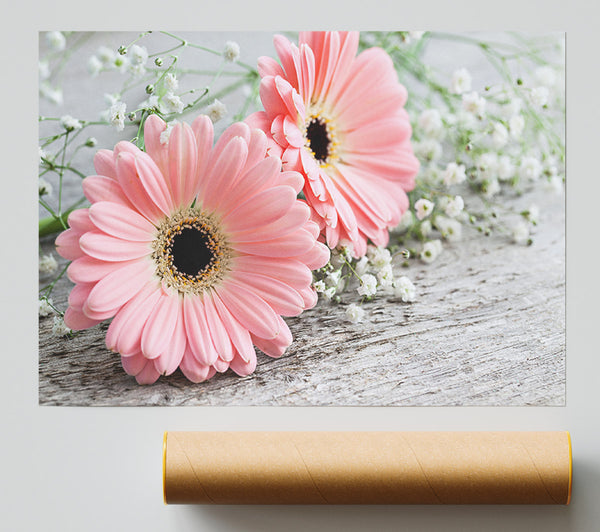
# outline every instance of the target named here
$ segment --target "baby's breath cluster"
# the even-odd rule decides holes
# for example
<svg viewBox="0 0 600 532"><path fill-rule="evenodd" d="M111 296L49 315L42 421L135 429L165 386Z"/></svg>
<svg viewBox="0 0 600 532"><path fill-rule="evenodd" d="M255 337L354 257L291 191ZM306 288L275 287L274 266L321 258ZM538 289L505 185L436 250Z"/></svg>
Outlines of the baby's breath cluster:
<svg viewBox="0 0 600 532"><path fill-rule="evenodd" d="M347 293L351 297L358 297L360 302L348 304L345 313L347 319L355 324L365 318L365 312L360 303L370 300L379 295L397 298L404 302L411 302L415 300L416 292L414 285L407 276L396 277L392 266L396 259L406 259L407 251L403 250L394 257L388 248L369 246L366 255L358 259L352 258L352 248L348 246L342 246L332 251L330 262L323 268L315 273L314 288L324 300L342 303L342 293Z"/></svg>

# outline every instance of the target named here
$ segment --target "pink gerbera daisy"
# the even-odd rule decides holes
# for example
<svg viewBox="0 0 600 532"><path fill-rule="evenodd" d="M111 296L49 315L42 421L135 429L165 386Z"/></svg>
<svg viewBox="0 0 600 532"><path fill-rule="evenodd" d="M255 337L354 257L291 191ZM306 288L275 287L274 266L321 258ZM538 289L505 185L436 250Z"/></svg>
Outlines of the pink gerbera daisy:
<svg viewBox="0 0 600 532"><path fill-rule="evenodd" d="M326 247L316 241L319 231L305 203L296 199L304 181L297 172L281 171L281 159L267 155L267 139L263 132L238 122L227 129L213 148L213 128L209 117L199 116L192 125L178 124L168 131L165 122L153 114L146 121L144 131L147 154L129 142L119 142L113 151L99 150L94 161L98 174L83 180L84 193L92 205L69 215L70 228L56 239L59 254L72 261L67 273L74 284L64 322L74 330L85 329L112 317L105 341L108 348L121 354L124 369L141 383L153 383L161 374L168 375L180 367L187 378L197 383L229 368L243 376L254 371L256 364L255 345L270 356L279 356L291 342L291 333L281 316L296 316L318 300L311 286L311 269L323 266L330 256Z"/></svg>
<svg viewBox="0 0 600 532"><path fill-rule="evenodd" d="M411 126L404 106L407 96L406 90L399 82L390 57L381 48L371 48L356 56L359 38L358 32L302 32L299 39L299 48L282 36L275 36L274 43L282 65L268 57L260 57L258 66L261 77L260 96L265 110L251 115L246 122L264 130L270 137L270 153L282 158L284 169L300 171L305 179L303 192L311 208L313 219L318 223L329 246L334 249L339 243L352 243L354 257L365 255L368 239L378 246L388 245L388 229L396 226L409 204L406 191L412 190L419 165L410 144Z"/></svg>

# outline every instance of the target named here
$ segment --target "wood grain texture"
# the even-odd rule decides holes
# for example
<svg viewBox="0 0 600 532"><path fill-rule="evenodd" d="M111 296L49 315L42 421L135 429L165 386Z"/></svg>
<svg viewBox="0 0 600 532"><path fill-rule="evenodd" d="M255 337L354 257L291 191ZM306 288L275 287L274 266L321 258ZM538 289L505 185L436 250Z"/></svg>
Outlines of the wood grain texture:
<svg viewBox="0 0 600 532"><path fill-rule="evenodd" d="M340 305L320 301L314 309L288 321L295 342L280 359L272 359L259 352L256 373L242 379L229 371L201 384L192 384L178 371L150 386L140 386L122 370L119 357L104 348L105 324L80 333L71 339L51 336L52 318L40 318L39 403L46 405L473 405L565 405L565 291L564 198L541 193L533 198L543 212L533 246L517 246L500 235L488 237L468 231L461 242L447 245L438 259L430 265L415 263L406 271L396 264L395 274L408 274L418 289L417 301L408 305L388 294L365 304L366 321L356 326L344 320L345 305L357 298L351 293L345 294ZM64 309L71 283L63 278L52 295L55 303ZM52 241L44 243L43 250L51 250Z"/></svg>

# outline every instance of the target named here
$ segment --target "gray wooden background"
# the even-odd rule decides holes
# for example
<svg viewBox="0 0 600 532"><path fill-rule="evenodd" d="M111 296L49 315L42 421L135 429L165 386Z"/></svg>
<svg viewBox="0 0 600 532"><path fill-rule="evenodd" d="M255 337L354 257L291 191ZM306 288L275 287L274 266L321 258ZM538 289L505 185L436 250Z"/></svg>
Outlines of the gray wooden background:
<svg viewBox="0 0 600 532"><path fill-rule="evenodd" d="M408 274L417 288L417 301L408 305L388 294L364 305L367 314L363 323L354 326L344 319L345 304L358 299L351 294L344 295L340 305L321 302L298 318L287 319L295 341L280 359L272 359L259 352L256 373L242 379L229 371L201 384L190 383L179 371L150 386L140 386L122 370L118 356L105 349L104 341L107 323L79 333L73 338L52 337L52 317L39 319L39 403L45 405L415 405L565 405L565 220L564 197L540 192L509 200L519 209L535 202L542 211L532 247L514 245L502 234L485 237L473 231L465 231L461 242L446 244L443 252L433 264L412 263L408 271L395 264L396 275ZM89 78L83 60L64 74L65 105L59 109L40 103L40 113L55 116L67 114L92 120L96 104L114 77ZM187 37L220 49L226 40L234 39L242 44L242 59L252 64L259 55L273 54L270 34L207 34ZM448 72L466 65L483 87L491 75L483 59L471 49L456 45L431 51ZM132 35L93 36L80 52L85 60L102 43L113 39L115 47ZM52 295L55 304L64 310L72 284L65 278L58 283ZM116 141L114 132L98 132L99 147L111 147ZM75 179L65 184L66 201L79 193L80 183ZM91 151L77 154L91 172ZM53 251L53 238L41 242L43 254ZM40 277L40 286L47 284L48 276Z"/></svg>

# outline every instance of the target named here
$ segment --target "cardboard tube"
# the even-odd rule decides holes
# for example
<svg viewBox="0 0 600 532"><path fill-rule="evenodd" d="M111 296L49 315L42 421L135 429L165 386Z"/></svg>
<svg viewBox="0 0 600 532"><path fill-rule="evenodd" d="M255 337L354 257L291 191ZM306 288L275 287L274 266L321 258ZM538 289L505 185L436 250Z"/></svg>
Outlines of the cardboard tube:
<svg viewBox="0 0 600 532"><path fill-rule="evenodd" d="M569 432L166 432L164 438L163 465L163 482L165 503L220 504L569 504L571 489L571 448Z"/></svg>

